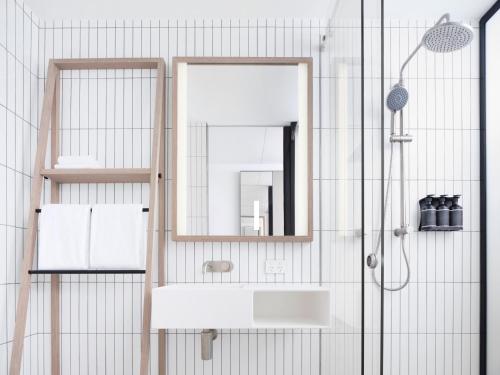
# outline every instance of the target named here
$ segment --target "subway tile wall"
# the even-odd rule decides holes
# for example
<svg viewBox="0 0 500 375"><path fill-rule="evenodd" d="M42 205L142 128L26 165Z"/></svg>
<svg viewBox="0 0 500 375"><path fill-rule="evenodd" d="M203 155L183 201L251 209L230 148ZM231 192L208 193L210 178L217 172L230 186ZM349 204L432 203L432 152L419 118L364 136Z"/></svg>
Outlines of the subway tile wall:
<svg viewBox="0 0 500 375"><path fill-rule="evenodd" d="M407 200L405 209L412 231L405 242L412 274L409 285L400 292L385 292L384 309L384 373L415 374L479 374L479 186L479 30L477 20L464 20L473 25L475 37L471 45L460 51L447 54L438 54L422 49L410 63L404 74L404 80L409 92L409 102L404 111L405 130L415 138L407 147L405 164ZM375 183L380 177L380 50L379 46L380 22L368 22L365 36L367 41L365 116L377 119L373 126L368 119L367 128L375 135L366 139L366 179L367 253L375 249L380 223L380 204L372 206L371 201L380 202L380 183ZM388 93L392 85L398 81L400 65L418 44L423 34L436 20L386 20L385 39L384 94ZM428 194L463 194L461 204L464 208L464 230L459 232L418 232L418 200ZM399 196L400 187L399 148L396 144L385 229L385 283L392 287L399 285L406 278L406 270L400 250L400 241L391 233L399 224L400 211ZM366 307L368 351L378 353L380 329L380 290L373 282L371 272L366 268L366 292L369 297ZM385 108L385 133L384 152L386 185L390 155L390 114ZM378 373L378 363L368 363L368 373ZM380 282L380 272L375 273Z"/></svg>
<svg viewBox="0 0 500 375"><path fill-rule="evenodd" d="M45 23L40 32L46 54L40 79L44 79L48 58L91 57L163 57L167 62L167 96L170 104L172 95L172 68L170 63L172 56L314 56L315 136L319 140L320 37L326 25L319 20L256 20L237 20L88 21ZM154 71L64 72L62 78L62 154L91 153L108 167L148 166L152 120L152 99L154 92ZM142 276L62 276L62 369L64 373L90 373L133 374L138 373L141 328ZM232 283L319 284L320 278L319 220L315 224L315 242L302 244L246 243L184 243L171 241L171 213L168 201L166 265L168 283ZM256 330L222 331L214 344L214 360L206 362L201 361L200 333L193 330L172 330L168 332L167 351L167 369L170 374L224 374L235 373L246 374L277 373L320 374L321 338L319 330ZM63 186L62 200L66 202L146 202L148 185L97 185ZM202 275L202 263L210 259L231 259L236 266L231 274ZM268 275L263 272L265 259L286 259L287 270L284 275ZM171 192L171 113L169 104L167 127L167 192ZM152 341L151 372L157 372L157 336L153 331ZM314 189L319 190L319 171L316 157ZM314 207L320 206L317 193ZM46 333L51 326L45 321Z"/></svg>
<svg viewBox="0 0 500 375"><path fill-rule="evenodd" d="M0 242L5 243L0 274L0 312L8 317L0 327L0 372L7 371L12 335L26 212L29 204L30 181L42 93L49 58L90 57L162 56L167 62L168 104L167 136L168 194L171 181L171 57L178 55L207 56L313 56L314 62L314 241L310 244L206 243L171 242L171 205L168 201L166 266L168 283L306 283L330 285L333 295L334 324L330 330L257 330L223 331L214 345L214 361L201 362L199 331L173 330L168 332L167 358L168 374L359 374L361 364L361 205L361 143L359 21L284 19L86 21L40 22L20 1L0 0L0 34L0 142L6 146L0 157ZM421 51L407 72L410 101L405 115L410 133L415 136L408 156L409 186L408 212L411 226L417 227L416 201L427 193L464 193L465 231L458 233L411 233L408 244L412 276L410 286L402 292L384 295L385 342L384 369L388 372L415 374L474 374L478 372L479 278L478 76L477 39L471 47L447 56ZM62 88L62 154L90 153L109 166L148 166L155 71L139 71L87 71L64 73ZM62 373L136 374L139 362L143 275L76 276L62 276ZM380 59L379 24L367 21L365 72L366 238L367 252L374 248L380 220ZM23 373L44 374L50 372L50 277L35 276L30 303L30 317L25 340ZM386 21L386 70L385 93L396 79L398 66L432 21ZM63 202L147 202L147 185L104 184L63 186ZM379 373L380 292L365 269L366 287L365 373ZM398 224L398 167L397 152L386 229L386 280L397 282L405 275L396 240L391 242L390 231ZM202 275L201 264L208 259L232 259L236 268L230 275ZM286 259L287 269L284 275L265 275L264 259ZM156 332L152 335L151 373L157 372ZM320 40L325 31L331 36L320 54ZM386 141L385 157L387 167L389 145Z"/></svg>
<svg viewBox="0 0 500 375"><path fill-rule="evenodd" d="M0 373L7 374L14 327L15 309L19 287L21 263L26 225L30 199L31 176L36 148L39 100L43 85L39 80L39 62L43 47L39 42L40 21L22 2L11 0L0 0L0 250ZM28 322L25 334L23 368L24 373L36 373L38 365L44 362L41 349L44 345L42 337L37 335L45 311L44 306L48 290L43 285L33 284L28 313Z"/></svg>

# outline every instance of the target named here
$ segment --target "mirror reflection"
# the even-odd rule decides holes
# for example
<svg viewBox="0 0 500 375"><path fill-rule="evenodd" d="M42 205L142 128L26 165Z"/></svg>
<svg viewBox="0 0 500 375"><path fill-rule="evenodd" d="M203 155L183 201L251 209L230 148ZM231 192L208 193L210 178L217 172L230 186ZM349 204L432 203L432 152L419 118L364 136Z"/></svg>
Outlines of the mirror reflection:
<svg viewBox="0 0 500 375"><path fill-rule="evenodd" d="M244 171L240 172L240 224L241 228L240 233L243 236L261 236L284 235L285 220L284 209L283 171L278 170L276 171Z"/></svg>
<svg viewBox="0 0 500 375"><path fill-rule="evenodd" d="M300 65L273 65L179 64L177 95L177 234L191 236L232 236L251 237L308 235L307 209L308 205L308 174L307 121L299 122L302 114L300 102L306 100L302 108L307 108L307 98L300 95ZM296 220L296 206L305 210L301 220ZM303 203L298 204L298 193Z"/></svg>

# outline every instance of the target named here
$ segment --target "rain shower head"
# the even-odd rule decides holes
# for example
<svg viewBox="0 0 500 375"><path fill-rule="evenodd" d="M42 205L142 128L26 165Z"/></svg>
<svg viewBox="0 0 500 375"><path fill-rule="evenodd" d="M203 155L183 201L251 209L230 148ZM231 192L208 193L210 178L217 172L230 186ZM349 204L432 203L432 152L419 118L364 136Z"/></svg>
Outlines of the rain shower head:
<svg viewBox="0 0 500 375"><path fill-rule="evenodd" d="M407 104L408 98L408 92L403 85L403 74L404 70L410 61L422 46L433 52L444 53L456 51L465 47L470 44L473 38L473 31L472 27L464 23L450 21L450 16L447 12L437 21L435 25L426 31L421 41L408 57L402 65L399 74L399 83L393 86L387 97L386 102L388 108L394 112L399 111Z"/></svg>
<svg viewBox="0 0 500 375"><path fill-rule="evenodd" d="M408 91L403 85L398 83L393 86L390 91L386 99L386 104L389 109L394 112L402 110L407 103L408 99Z"/></svg>
<svg viewBox="0 0 500 375"><path fill-rule="evenodd" d="M473 30L469 25L462 23L448 21L444 23L438 24L427 30L422 39L422 43L429 51L440 53L444 53L456 51L465 47L473 40Z"/></svg>
<svg viewBox="0 0 500 375"><path fill-rule="evenodd" d="M426 31L421 41L408 57L402 65L400 69L399 79L399 83L403 84L403 71L411 60L422 46L433 52L440 53L444 53L456 51L469 45L473 38L473 31L472 27L464 23L450 21L450 16L447 12L437 21L435 25Z"/></svg>

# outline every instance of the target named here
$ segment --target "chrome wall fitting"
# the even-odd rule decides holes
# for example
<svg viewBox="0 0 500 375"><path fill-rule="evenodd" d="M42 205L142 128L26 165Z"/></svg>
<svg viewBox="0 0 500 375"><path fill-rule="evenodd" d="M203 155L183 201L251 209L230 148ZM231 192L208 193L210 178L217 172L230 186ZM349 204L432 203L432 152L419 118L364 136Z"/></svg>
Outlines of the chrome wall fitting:
<svg viewBox="0 0 500 375"><path fill-rule="evenodd" d="M413 138L414 137L408 134L402 135L400 135L392 134L390 137L390 142L395 143L407 143L412 142Z"/></svg>
<svg viewBox="0 0 500 375"><path fill-rule="evenodd" d="M397 237L405 236L405 235L409 234L409 226L405 226L403 227L394 229L394 235Z"/></svg>
<svg viewBox="0 0 500 375"><path fill-rule="evenodd" d="M233 263L230 261L220 260L222 261L206 261L204 262L202 267L202 271L204 274L210 272L210 273L217 272L231 272L233 269Z"/></svg>
<svg viewBox="0 0 500 375"><path fill-rule="evenodd" d="M372 253L373 254L368 255L366 260L367 264L367 266L371 269L372 269L376 268L378 264L378 260L376 254Z"/></svg>
<svg viewBox="0 0 500 375"><path fill-rule="evenodd" d="M201 352L202 360L211 360L213 357L213 341L217 338L218 334L217 335L217 330L213 329L204 329L201 333Z"/></svg>

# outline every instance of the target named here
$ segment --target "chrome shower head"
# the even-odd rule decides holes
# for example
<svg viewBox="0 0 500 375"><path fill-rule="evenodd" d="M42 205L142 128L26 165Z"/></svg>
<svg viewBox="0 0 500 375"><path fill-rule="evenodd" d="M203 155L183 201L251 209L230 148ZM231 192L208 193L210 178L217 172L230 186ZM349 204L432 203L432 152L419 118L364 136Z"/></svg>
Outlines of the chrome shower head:
<svg viewBox="0 0 500 375"><path fill-rule="evenodd" d="M393 86L390 91L386 99L386 104L389 109L394 112L402 110L408 101L408 91L403 85L398 83Z"/></svg>
<svg viewBox="0 0 500 375"><path fill-rule="evenodd" d="M444 53L456 51L465 47L473 40L473 31L471 26L463 23L447 21L443 23L438 24L427 30L422 39L422 44L429 50L433 52Z"/></svg>

